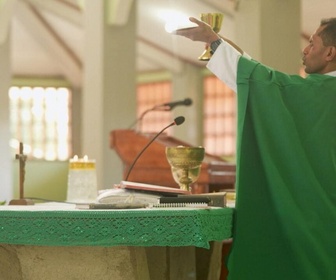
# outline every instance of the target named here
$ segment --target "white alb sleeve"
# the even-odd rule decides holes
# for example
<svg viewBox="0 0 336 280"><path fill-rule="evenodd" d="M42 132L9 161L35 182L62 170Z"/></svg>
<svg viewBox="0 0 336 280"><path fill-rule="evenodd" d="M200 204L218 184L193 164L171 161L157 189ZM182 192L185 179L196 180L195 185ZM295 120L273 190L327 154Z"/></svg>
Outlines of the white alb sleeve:
<svg viewBox="0 0 336 280"><path fill-rule="evenodd" d="M228 43L223 40L223 41L218 47L212 56L210 60L207 65L207 68L235 92L237 92L237 85L236 81L237 77L237 69L239 58L243 55ZM244 57L251 58L250 56L244 53Z"/></svg>

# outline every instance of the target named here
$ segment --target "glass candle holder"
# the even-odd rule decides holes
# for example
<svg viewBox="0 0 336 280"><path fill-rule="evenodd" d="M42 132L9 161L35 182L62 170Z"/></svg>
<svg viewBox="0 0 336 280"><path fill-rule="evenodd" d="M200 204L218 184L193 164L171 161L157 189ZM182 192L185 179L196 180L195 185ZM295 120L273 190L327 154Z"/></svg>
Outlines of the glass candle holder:
<svg viewBox="0 0 336 280"><path fill-rule="evenodd" d="M96 164L95 160L89 160L86 155L83 159L79 159L76 155L74 158L69 160L68 182L67 195L67 201L80 203L87 202L95 202L97 195L98 190L97 185Z"/></svg>

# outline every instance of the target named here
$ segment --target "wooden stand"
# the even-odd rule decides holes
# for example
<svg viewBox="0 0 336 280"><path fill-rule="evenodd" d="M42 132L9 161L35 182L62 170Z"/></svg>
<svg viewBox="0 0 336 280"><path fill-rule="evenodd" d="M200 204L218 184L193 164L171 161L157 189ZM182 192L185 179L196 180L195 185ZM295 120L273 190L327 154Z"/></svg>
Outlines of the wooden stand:
<svg viewBox="0 0 336 280"><path fill-rule="evenodd" d="M9 204L10 205L34 205L34 202L32 200L26 199L14 199L10 201Z"/></svg>
<svg viewBox="0 0 336 280"><path fill-rule="evenodd" d="M32 205L35 203L31 200L27 199L24 198L24 190L25 170L25 163L28 157L23 154L23 143L20 142L19 154L16 154L16 159L19 159L19 173L20 179L19 177L20 189L20 198L18 199L14 199L9 202L9 205Z"/></svg>

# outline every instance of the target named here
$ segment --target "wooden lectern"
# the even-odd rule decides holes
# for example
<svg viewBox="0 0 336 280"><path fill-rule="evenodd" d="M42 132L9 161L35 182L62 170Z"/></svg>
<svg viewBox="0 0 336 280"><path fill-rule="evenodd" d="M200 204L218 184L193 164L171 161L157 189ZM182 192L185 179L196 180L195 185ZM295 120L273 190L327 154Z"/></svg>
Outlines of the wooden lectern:
<svg viewBox="0 0 336 280"><path fill-rule="evenodd" d="M134 166L127 180L131 181L178 188L177 184L174 180L172 175L170 166L166 158L165 151L165 147L177 146L182 145L187 147L192 145L163 134L161 134L147 149L138 160ZM225 189L234 189L235 181L235 165L231 163L226 162L219 157L211 155L206 153L201 169L200 175L197 181L192 187L192 193L204 193L224 190ZM123 175L124 180L130 167L137 156L141 151L156 134L146 134L138 133L133 130L115 130L110 132L110 148L115 150L122 161L124 166Z"/></svg>

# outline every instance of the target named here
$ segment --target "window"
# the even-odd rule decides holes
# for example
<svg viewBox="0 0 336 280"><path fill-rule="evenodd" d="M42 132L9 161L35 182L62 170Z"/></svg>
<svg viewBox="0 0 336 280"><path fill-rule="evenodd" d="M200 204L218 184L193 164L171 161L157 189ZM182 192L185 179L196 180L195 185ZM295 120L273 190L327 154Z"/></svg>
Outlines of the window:
<svg viewBox="0 0 336 280"><path fill-rule="evenodd" d="M222 82L212 75L204 78L204 146L208 153L220 156L231 157L235 157L236 141L236 94Z"/></svg>
<svg viewBox="0 0 336 280"><path fill-rule="evenodd" d="M206 76L204 80L204 146L207 152L214 155L229 157L234 157L236 148L236 94L232 91L222 82L213 76ZM171 101L172 91L171 81L161 81L159 82L152 82L140 83L137 88L137 115L139 119L143 115L142 121L138 121L137 128L139 131L148 133L160 131L163 127L171 122L172 116L171 111L151 111L152 107Z"/></svg>
<svg viewBox="0 0 336 280"><path fill-rule="evenodd" d="M172 122L172 115L170 111L162 111L152 110L155 106L170 102L172 93L171 82L169 81L159 81L161 82L147 83L142 83L137 86L137 116L138 118L137 129L142 132L158 132L164 127ZM168 135L170 130L167 130Z"/></svg>
<svg viewBox="0 0 336 280"><path fill-rule="evenodd" d="M11 145L14 153L18 153L20 141L24 144L24 154L31 158L50 160L67 160L71 153L71 121L70 117L71 99L71 93L69 89L65 87L61 87L57 88L53 87L11 87L9 91L10 105L10 113Z"/></svg>

